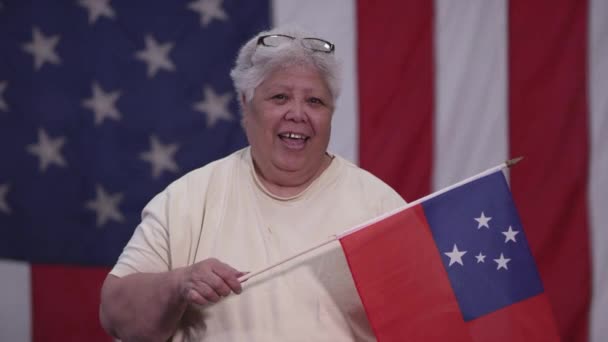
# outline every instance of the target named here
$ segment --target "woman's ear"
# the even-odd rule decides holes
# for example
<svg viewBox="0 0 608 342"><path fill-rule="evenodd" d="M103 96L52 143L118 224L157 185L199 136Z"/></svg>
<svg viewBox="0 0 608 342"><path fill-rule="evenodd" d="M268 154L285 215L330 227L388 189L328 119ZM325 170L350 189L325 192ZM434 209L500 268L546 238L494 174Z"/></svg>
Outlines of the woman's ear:
<svg viewBox="0 0 608 342"><path fill-rule="evenodd" d="M239 100L242 113L241 120L241 125L244 129L245 127L249 111L249 107L246 100L245 94L241 93L239 97Z"/></svg>
<svg viewBox="0 0 608 342"><path fill-rule="evenodd" d="M242 111L242 115L244 118L247 114L247 113L249 110L245 95L246 94L242 93L240 94L239 95L239 104Z"/></svg>

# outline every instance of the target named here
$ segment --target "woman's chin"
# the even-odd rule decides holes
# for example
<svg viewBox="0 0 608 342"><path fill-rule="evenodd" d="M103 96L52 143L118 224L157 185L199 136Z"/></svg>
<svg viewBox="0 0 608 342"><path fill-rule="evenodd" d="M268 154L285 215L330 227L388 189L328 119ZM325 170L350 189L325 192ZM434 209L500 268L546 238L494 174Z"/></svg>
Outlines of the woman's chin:
<svg viewBox="0 0 608 342"><path fill-rule="evenodd" d="M273 165L282 172L294 174L301 173L310 173L317 174L317 168L322 168L324 155L311 157L311 153L293 153L282 151L282 153L276 155L273 159Z"/></svg>
<svg viewBox="0 0 608 342"><path fill-rule="evenodd" d="M305 164L300 162L280 162L275 164L277 168L278 169L283 172L290 173L294 173L303 172L306 168L305 169Z"/></svg>
<svg viewBox="0 0 608 342"><path fill-rule="evenodd" d="M311 167L311 163L306 161L308 160L301 155L299 156L289 153L283 153L275 159L273 163L275 167L279 170L283 172L289 173L293 173L304 172Z"/></svg>

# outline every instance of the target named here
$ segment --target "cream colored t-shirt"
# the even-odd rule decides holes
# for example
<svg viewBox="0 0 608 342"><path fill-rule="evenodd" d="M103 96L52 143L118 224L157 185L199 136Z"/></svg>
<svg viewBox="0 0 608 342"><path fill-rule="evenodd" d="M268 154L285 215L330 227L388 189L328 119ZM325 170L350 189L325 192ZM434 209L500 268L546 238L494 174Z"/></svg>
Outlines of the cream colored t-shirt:
<svg viewBox="0 0 608 342"><path fill-rule="evenodd" d="M377 178L338 156L334 156L330 166L303 193L291 198L279 198L266 191L255 175L249 147L231 155L185 175L151 200L142 212L142 221L110 274L120 277L137 272L162 272L214 257L242 271L256 271L325 240L331 236L405 204L397 193ZM172 341L366 341L374 339L339 243L333 243L243 283L243 294L230 296L204 309L191 307Z"/></svg>

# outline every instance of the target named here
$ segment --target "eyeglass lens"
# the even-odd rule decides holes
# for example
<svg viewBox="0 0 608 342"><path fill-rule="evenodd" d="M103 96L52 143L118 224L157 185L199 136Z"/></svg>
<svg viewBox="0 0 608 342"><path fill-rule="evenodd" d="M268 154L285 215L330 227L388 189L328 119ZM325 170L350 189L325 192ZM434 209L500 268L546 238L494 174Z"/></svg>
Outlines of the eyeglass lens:
<svg viewBox="0 0 608 342"><path fill-rule="evenodd" d="M318 51L329 52L331 51L331 46L329 43L319 39L313 38L305 38L303 39L302 40L302 44L307 48Z"/></svg>
<svg viewBox="0 0 608 342"><path fill-rule="evenodd" d="M287 42L289 42L295 39L291 37L282 35L271 35L264 37L263 43L267 46L276 47Z"/></svg>
<svg viewBox="0 0 608 342"><path fill-rule="evenodd" d="M301 41L302 45L307 48L316 51L331 53L333 50L333 45L330 43L321 39L315 38L302 38ZM270 35L261 37L258 43L267 46L273 47L277 47L285 43L290 42L297 39L291 36L285 35L276 34L278 35Z"/></svg>

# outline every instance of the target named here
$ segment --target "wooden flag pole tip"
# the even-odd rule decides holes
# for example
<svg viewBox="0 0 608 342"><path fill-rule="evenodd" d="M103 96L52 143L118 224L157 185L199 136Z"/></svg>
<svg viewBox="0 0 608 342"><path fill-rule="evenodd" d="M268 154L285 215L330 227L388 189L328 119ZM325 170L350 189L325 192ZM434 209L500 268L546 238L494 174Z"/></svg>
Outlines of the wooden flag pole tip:
<svg viewBox="0 0 608 342"><path fill-rule="evenodd" d="M509 168L513 166L519 162L525 157L521 156L506 161L506 164Z"/></svg>

